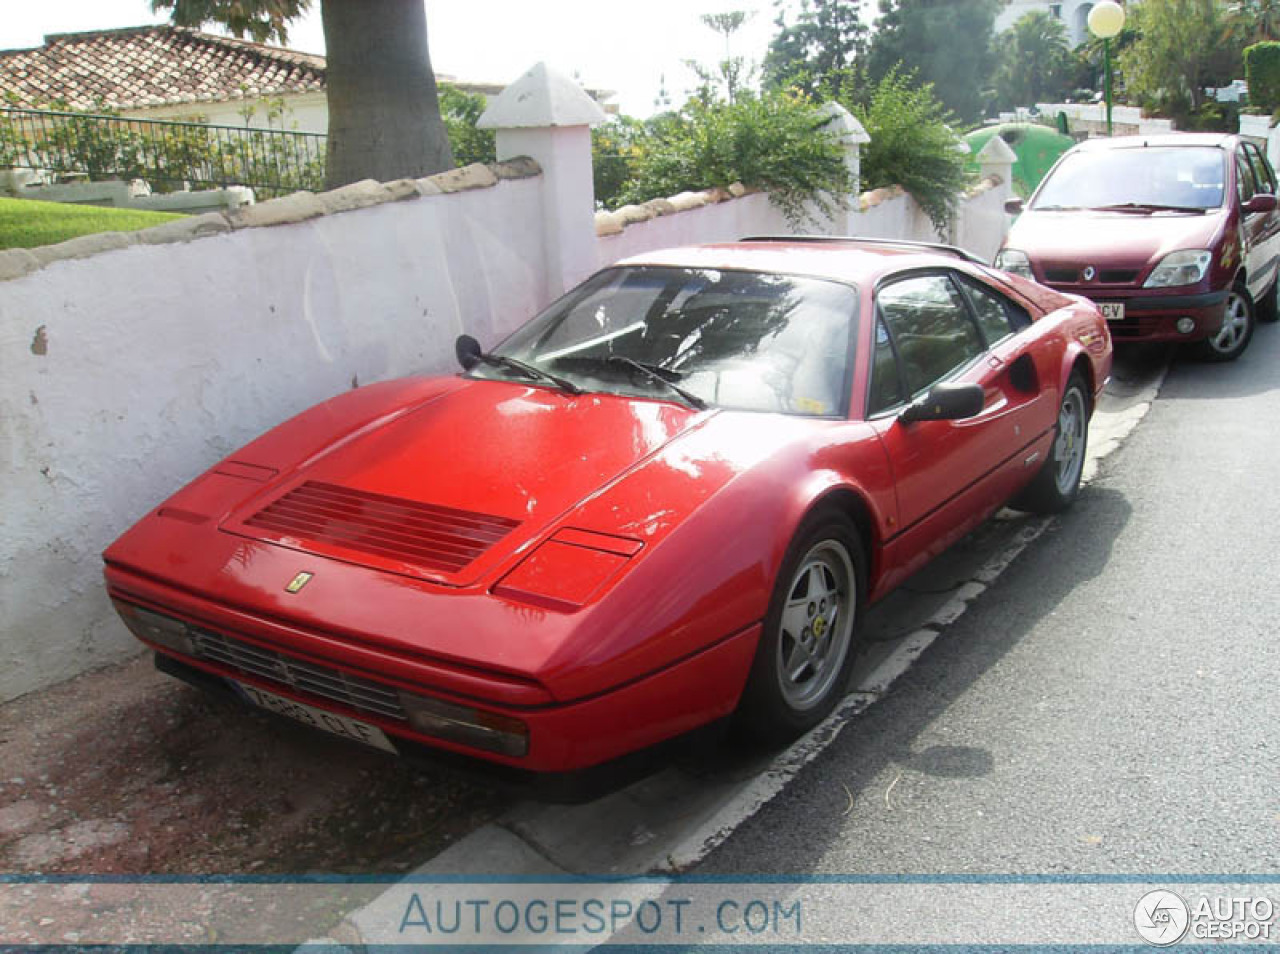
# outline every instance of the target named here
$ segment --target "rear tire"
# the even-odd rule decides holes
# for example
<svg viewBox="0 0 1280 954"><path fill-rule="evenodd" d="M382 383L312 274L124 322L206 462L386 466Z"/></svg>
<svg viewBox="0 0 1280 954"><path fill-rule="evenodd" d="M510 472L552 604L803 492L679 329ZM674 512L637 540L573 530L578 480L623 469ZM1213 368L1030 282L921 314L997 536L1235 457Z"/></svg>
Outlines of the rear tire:
<svg viewBox="0 0 1280 954"><path fill-rule="evenodd" d="M739 706L738 717L752 735L769 743L786 742L821 723L843 697L859 639L860 612L865 592L865 556L854 522L839 510L828 508L815 511L801 524L779 569L750 675Z"/></svg>
<svg viewBox="0 0 1280 954"><path fill-rule="evenodd" d="M1228 294L1222 326L1220 330L1199 344L1197 354L1203 360L1213 362L1224 362L1236 360L1246 350L1252 337L1255 325L1254 304L1244 283L1237 280Z"/></svg>
<svg viewBox="0 0 1280 954"><path fill-rule="evenodd" d="M1090 397L1083 376L1077 371L1073 371L1064 390L1054 440L1048 457L1034 479L1012 502L1013 507L1029 512L1043 514L1058 513L1068 508L1078 496L1087 448L1088 423L1091 416Z"/></svg>

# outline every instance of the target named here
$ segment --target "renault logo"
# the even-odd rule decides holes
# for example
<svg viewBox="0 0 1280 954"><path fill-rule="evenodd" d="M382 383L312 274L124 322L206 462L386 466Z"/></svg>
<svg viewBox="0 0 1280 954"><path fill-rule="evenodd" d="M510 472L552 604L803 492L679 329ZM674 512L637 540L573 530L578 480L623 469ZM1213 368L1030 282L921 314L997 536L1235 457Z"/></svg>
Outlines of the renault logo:
<svg viewBox="0 0 1280 954"><path fill-rule="evenodd" d="M308 571L302 571L297 574L289 583L285 588L288 593L295 594L299 592L313 578L314 574Z"/></svg>
<svg viewBox="0 0 1280 954"><path fill-rule="evenodd" d="M1083 271L1083 277L1085 281L1092 281L1096 275L1096 269L1092 266L1086 266Z"/></svg>

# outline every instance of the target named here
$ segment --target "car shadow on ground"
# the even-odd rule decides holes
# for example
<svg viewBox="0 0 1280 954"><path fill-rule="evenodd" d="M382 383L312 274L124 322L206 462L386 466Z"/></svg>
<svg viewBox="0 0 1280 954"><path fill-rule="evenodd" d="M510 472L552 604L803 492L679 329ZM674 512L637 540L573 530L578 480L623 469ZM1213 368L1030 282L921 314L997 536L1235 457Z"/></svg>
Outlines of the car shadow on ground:
<svg viewBox="0 0 1280 954"><path fill-rule="evenodd" d="M825 755L803 769L791 784L799 796L821 790L834 811L808 818L800 843L788 846L790 859L818 858L831 840L840 838L847 805L854 811L867 800L884 796L870 788L887 768L950 778L983 777L996 769L991 753L981 747L934 745L918 748L919 736L1009 653L1077 587L1104 573L1113 545L1133 511L1123 494L1096 484L1086 489L1071 512L1055 520L1046 537L1038 541L973 603L967 615L943 633L897 681L884 697L850 721ZM1003 605L1005 593L1030 588L1038 595L1033 610L999 627L988 625L989 607ZM745 835L768 830L777 804L766 807L737 830ZM743 874L712 854L697 872ZM834 780L824 766L828 754L839 754L842 763L856 767ZM1053 556L1063 551L1073 554L1069 562ZM727 753L723 757L730 766L735 756Z"/></svg>

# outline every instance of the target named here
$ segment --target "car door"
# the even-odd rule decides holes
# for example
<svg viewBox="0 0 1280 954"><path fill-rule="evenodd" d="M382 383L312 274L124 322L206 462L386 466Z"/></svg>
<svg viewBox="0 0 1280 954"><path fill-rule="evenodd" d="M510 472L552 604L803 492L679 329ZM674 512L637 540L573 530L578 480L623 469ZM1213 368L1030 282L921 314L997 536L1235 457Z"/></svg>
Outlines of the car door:
<svg viewBox="0 0 1280 954"><path fill-rule="evenodd" d="M1280 209L1264 212L1242 213L1242 230L1244 234L1244 256L1250 292L1256 301L1261 301L1262 297L1273 285L1280 262ZM1277 189L1274 172L1261 152L1251 143L1243 143L1238 147L1237 160L1238 177L1250 188L1249 195L1260 194L1275 195Z"/></svg>
<svg viewBox="0 0 1280 954"><path fill-rule="evenodd" d="M867 417L881 439L892 469L898 500L898 527L889 563L909 572L952 542L1000 505L1012 485L1008 464L1030 440L1024 429L1039 396L1014 389L1011 369L1001 351L1018 362L1018 338L1007 317L1003 319L1010 331L992 348L975 313L964 278L944 269L906 274L882 285L877 291ZM900 411L942 381L978 385L984 390L984 407L978 415L964 420L902 422Z"/></svg>

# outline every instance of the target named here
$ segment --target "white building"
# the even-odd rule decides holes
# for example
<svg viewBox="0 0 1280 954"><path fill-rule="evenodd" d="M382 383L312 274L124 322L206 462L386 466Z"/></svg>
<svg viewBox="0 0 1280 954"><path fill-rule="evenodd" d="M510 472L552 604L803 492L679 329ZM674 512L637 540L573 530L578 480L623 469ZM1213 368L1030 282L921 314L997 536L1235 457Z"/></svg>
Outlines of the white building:
<svg viewBox="0 0 1280 954"><path fill-rule="evenodd" d="M1025 14L1037 10L1046 10L1065 23L1070 44L1074 47L1084 42L1089 38L1087 20L1090 11L1094 5L1093 0L1056 0L1050 3L1043 0L1010 0L997 17L995 25L996 32L1002 32L1010 27Z"/></svg>

